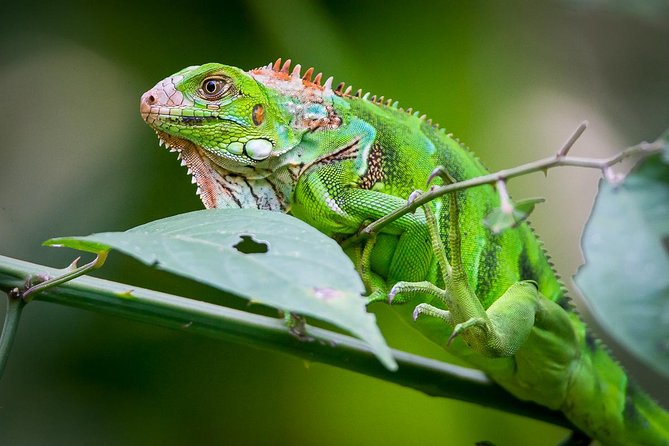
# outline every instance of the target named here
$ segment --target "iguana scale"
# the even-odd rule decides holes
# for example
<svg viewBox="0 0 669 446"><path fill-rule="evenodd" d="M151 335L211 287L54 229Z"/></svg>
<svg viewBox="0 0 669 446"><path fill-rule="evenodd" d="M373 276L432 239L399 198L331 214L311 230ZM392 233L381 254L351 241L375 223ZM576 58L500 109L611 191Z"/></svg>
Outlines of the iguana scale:
<svg viewBox="0 0 669 446"><path fill-rule="evenodd" d="M447 171L434 182L459 181L485 174L487 170L470 151L428 119L381 97L364 95L313 72L281 61L248 71L215 63L189 67L167 78L141 96L141 115L168 148L178 153L198 187L198 193L205 207L250 207L291 213L328 235L340 238L354 234L365 224L406 205L408 196L424 185L438 165ZM373 240L346 249L372 291L370 301L385 300L389 293L396 308L415 319L419 329L430 338L483 371L516 397L562 411L581 431L607 445L669 445L669 414L637 388L600 342L596 341L573 309L537 238L526 224L496 235L480 222L500 201L492 186L480 186L449 195L390 223Z"/></svg>

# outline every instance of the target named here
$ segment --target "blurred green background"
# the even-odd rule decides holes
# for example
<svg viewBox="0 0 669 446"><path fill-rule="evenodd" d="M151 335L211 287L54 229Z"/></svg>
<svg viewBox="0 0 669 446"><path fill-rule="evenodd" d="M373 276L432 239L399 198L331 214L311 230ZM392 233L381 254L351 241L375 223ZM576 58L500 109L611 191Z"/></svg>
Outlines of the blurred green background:
<svg viewBox="0 0 669 446"><path fill-rule="evenodd" d="M655 138L669 125L669 4L665 1L617 1L469 2L329 1L170 2L165 0L128 3L63 2L3 4L0 37L0 254L64 268L76 253L39 246L49 237L125 229L158 218L201 208L190 181L172 154L158 147L156 137L138 116L139 96L161 79L186 66L215 61L250 69L283 57L335 76L335 80L391 97L430 116L475 149L490 169L500 169L552 154L584 118L591 125L572 153L602 157L641 140ZM498 445L530 444L553 445L567 433L560 428L463 403L434 398L376 380L245 345L234 345L45 303L27 307L7 370L0 384L0 445L120 444L468 444L488 438ZM580 264L579 235L597 186L597 172L562 170L512 181L509 187L516 197L545 196L549 200L538 209L532 220L563 276L569 278ZM149 269L115 253L98 276L245 309L246 303L208 288ZM447 359L447 355L413 334L384 307L375 309L392 346Z"/></svg>

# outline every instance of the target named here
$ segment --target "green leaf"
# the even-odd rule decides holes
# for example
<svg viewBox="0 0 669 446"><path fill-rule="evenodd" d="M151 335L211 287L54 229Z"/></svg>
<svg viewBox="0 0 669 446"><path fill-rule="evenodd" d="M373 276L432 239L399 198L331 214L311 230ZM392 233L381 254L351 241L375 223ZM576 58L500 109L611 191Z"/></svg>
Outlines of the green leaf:
<svg viewBox="0 0 669 446"><path fill-rule="evenodd" d="M582 246L586 262L580 269L575 277L575 281L601 326L623 346L649 366L669 378L669 168L659 154L643 160L621 185L612 185L602 181L592 214L586 226L582 239Z"/></svg>
<svg viewBox="0 0 669 446"><path fill-rule="evenodd" d="M43 246L60 247L67 247L86 252L97 254L102 252L109 251L112 247L89 240L79 240L71 238L54 238L44 242Z"/></svg>
<svg viewBox="0 0 669 446"><path fill-rule="evenodd" d="M518 202L508 201L511 205L510 209L495 208L486 216L483 222L493 233L498 234L507 229L515 227L522 222L526 220L534 209L535 205L546 200L543 198L530 198Z"/></svg>
<svg viewBox="0 0 669 446"><path fill-rule="evenodd" d="M84 237L68 237L49 240L46 244L72 247L88 251L101 247L111 247L134 257L145 263L282 310L314 317L331 323L350 332L366 342L385 366L394 370L397 366L375 322L375 315L366 312L366 302L362 295L364 287L351 261L334 241L300 220L281 213L248 209L213 209L188 213L159 220L122 232L99 233Z"/></svg>

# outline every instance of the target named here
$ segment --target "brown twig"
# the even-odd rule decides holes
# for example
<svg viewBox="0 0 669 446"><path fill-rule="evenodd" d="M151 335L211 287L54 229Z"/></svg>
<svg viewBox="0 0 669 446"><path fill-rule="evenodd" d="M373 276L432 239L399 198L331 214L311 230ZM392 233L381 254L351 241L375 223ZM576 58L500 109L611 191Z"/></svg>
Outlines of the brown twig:
<svg viewBox="0 0 669 446"><path fill-rule="evenodd" d="M505 183L512 178L540 171L546 171L553 168L568 166L599 169L608 181L616 179L612 173L610 167L625 159L636 155L657 153L663 149L665 142L659 139L653 142L643 142L628 148L610 158L598 158L576 157L567 156L568 152L586 128L587 124L583 121L555 155L508 169L431 189L418 195L405 206L390 213L366 226L359 234L346 240L346 245L350 245L379 232L382 228L406 214L413 212L421 206L428 202L451 192L488 184Z"/></svg>

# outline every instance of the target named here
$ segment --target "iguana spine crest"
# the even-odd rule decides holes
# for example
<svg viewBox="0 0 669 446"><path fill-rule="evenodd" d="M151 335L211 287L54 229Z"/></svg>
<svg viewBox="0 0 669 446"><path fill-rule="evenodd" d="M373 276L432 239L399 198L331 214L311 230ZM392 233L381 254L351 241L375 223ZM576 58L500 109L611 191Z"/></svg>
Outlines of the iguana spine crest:
<svg viewBox="0 0 669 446"><path fill-rule="evenodd" d="M369 96L371 92L363 93L363 89L358 89L352 95L353 86L347 86L345 82L341 82L333 89L334 77L329 77L322 86L321 81L323 74L320 72L312 79L313 72L315 71L313 67L308 68L302 76L301 73L302 68L300 64L296 64L291 71L291 59L287 59L282 64L282 58L278 58L275 62L250 70L251 74L269 75L278 80L287 81L301 80L303 84L304 88L314 88L326 93L331 92L341 97L350 99L352 98L365 100L380 106L384 106L394 108L425 121L436 128L440 127L438 123L433 123L432 119L428 118L426 114L423 114L410 108L405 109L399 106L398 102L390 98L386 99L383 95L378 97L375 95Z"/></svg>

